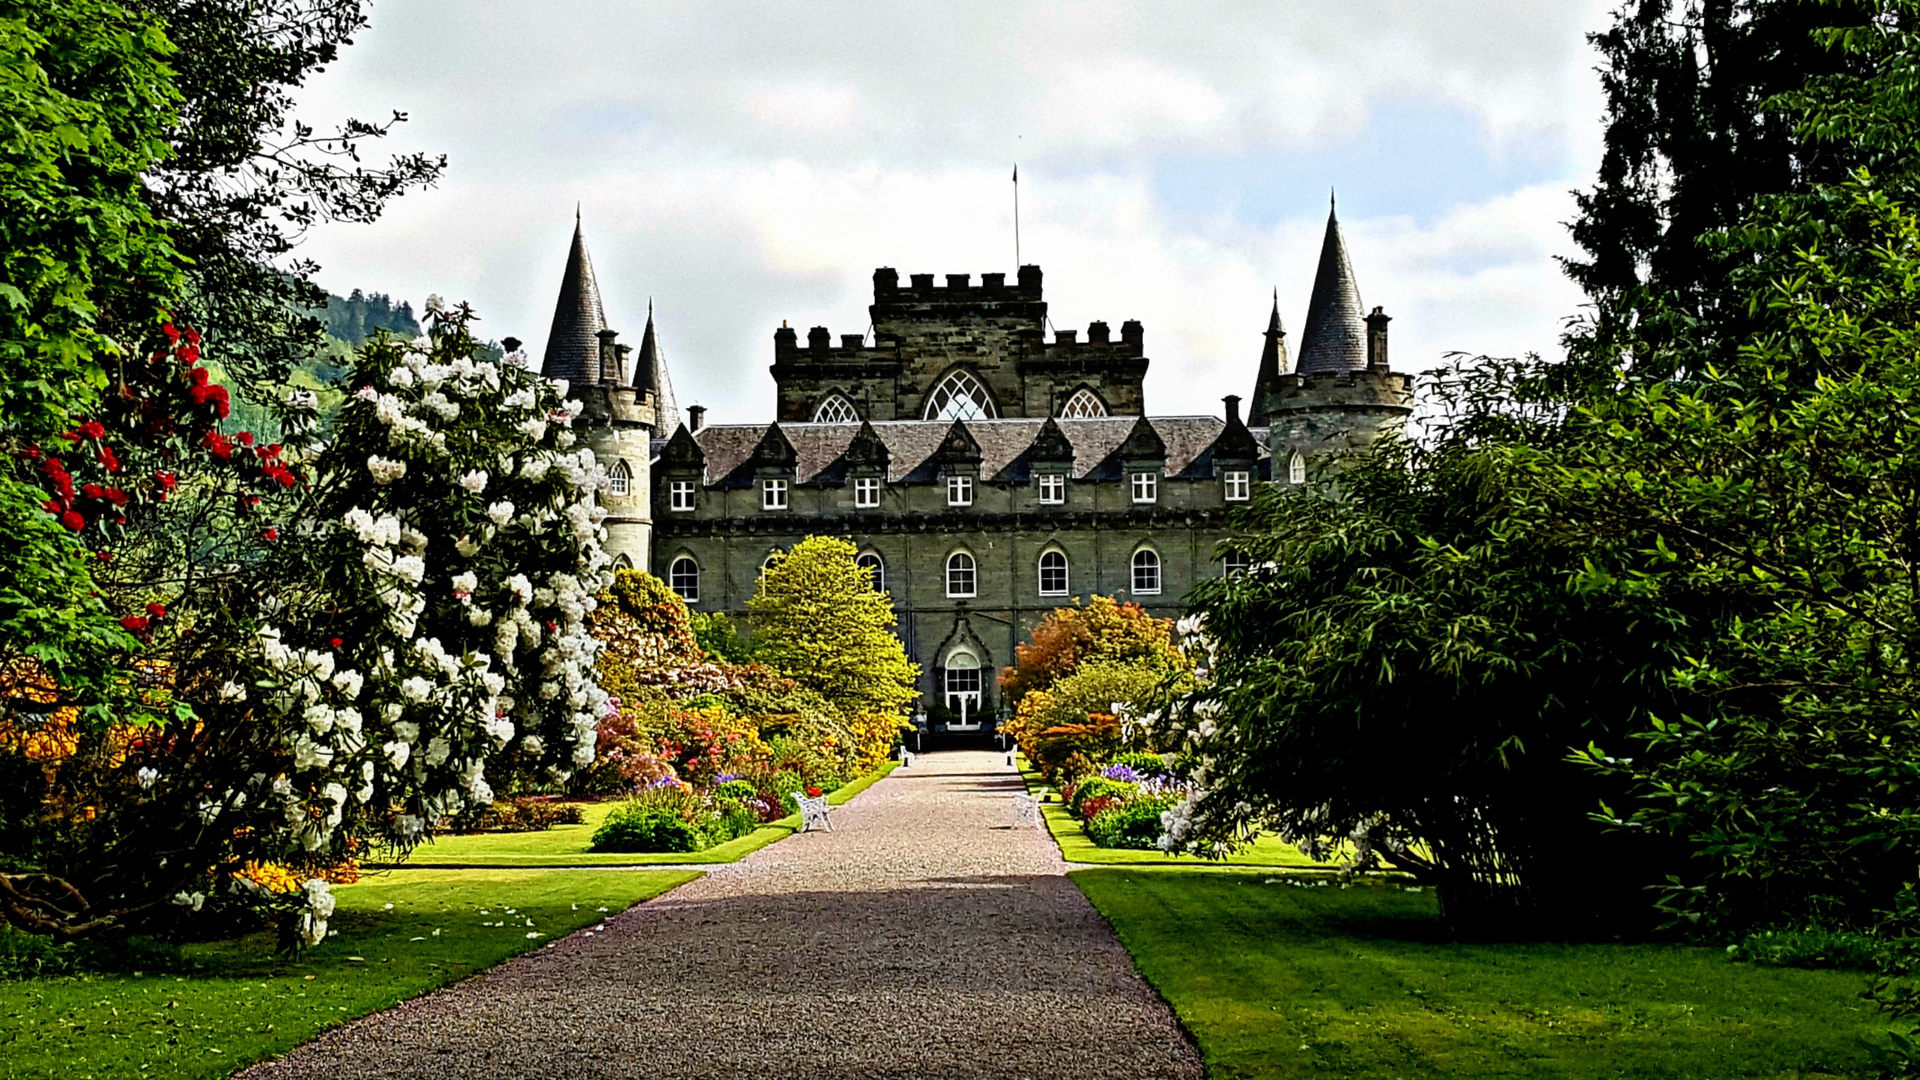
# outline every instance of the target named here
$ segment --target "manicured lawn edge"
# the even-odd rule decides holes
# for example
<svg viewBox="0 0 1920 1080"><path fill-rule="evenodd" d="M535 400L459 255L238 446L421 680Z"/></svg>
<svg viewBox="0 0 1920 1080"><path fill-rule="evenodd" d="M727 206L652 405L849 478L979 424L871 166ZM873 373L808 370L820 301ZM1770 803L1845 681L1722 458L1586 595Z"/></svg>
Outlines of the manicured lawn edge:
<svg viewBox="0 0 1920 1080"><path fill-rule="evenodd" d="M410 858L398 863L369 864L378 868L402 871L421 869L528 869L553 868L606 869L655 866L710 865L734 862L799 831L801 820L797 813L766 824L751 833L700 852L672 853L597 853L581 851L550 854L484 854L436 857L434 844L422 845ZM870 773L828 795L830 806L843 805L898 768L898 760L889 760ZM467 838L448 838L446 844Z"/></svg>
<svg viewBox="0 0 1920 1080"><path fill-rule="evenodd" d="M1058 791L1050 788L1055 801L1040 804L1041 817L1066 862L1079 864L1154 867L1174 869L1218 869L1222 866L1265 868L1290 872L1328 873L1337 871L1337 867L1313 861L1294 847L1275 838L1263 837L1247 849L1221 862L1148 850L1103 848L1096 845L1058 799ZM1029 792L1037 792L1046 782L1023 756L1016 755L1016 763Z"/></svg>
<svg viewBox="0 0 1920 1080"><path fill-rule="evenodd" d="M519 871L495 870L369 876L355 885L338 886L332 936L298 957L277 956L271 932L184 946L176 961L157 955L145 970L0 981L0 1080L57 1077L87 1080L217 1080L258 1061L282 1055L330 1029L456 983L515 957L543 948L702 876L698 871Z"/></svg>

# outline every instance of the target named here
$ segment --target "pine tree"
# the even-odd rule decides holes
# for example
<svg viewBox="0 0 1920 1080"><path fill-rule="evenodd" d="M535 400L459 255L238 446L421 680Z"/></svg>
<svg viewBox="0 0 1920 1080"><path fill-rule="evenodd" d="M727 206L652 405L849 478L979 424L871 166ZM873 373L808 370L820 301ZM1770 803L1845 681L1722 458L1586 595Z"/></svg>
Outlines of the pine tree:
<svg viewBox="0 0 1920 1080"><path fill-rule="evenodd" d="M768 567L749 606L755 618L756 658L849 712L901 713L918 695L919 666L908 659L894 629L897 620L886 596L872 588L868 570L855 564L856 548L847 540L814 536L804 540Z"/></svg>

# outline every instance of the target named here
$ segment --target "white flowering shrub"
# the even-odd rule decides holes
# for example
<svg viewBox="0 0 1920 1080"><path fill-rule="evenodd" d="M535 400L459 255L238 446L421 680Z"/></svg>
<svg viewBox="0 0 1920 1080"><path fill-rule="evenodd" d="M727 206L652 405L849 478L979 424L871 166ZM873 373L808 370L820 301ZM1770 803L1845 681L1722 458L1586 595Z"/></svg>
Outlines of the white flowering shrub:
<svg viewBox="0 0 1920 1080"><path fill-rule="evenodd" d="M280 400L281 440L219 429L227 393L209 380L192 334L154 353L113 413L70 434L63 449L27 459L47 480L49 514L73 516L71 526L95 552L93 579L138 648L126 661L127 704L114 708L77 701L63 712L51 683L45 713L8 712L0 729L60 731L59 754L45 760L44 824L30 870L0 872L0 916L23 928L70 935L239 905L275 912L291 945L323 939L333 901L318 871L374 847L408 850L438 818L490 800L505 777L559 784L593 759L597 725L608 705L592 674L599 646L586 627L597 593L610 583L596 493L604 478L573 429L582 407L514 358L493 363L468 333L465 309L431 313L427 338L368 344L345 377L346 403L323 434L308 393ZM251 863L281 864L310 879L304 889L271 891L241 872Z"/></svg>

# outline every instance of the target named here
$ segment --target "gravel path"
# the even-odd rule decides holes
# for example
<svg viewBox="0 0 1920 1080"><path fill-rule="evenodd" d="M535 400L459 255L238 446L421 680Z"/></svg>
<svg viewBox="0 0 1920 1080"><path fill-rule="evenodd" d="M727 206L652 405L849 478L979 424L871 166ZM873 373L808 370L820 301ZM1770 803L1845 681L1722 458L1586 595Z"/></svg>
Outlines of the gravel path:
<svg viewBox="0 0 1920 1080"><path fill-rule="evenodd" d="M836 832L795 835L617 917L596 936L575 935L452 987L358 1021L241 1075L249 1080L387 1078L562 1078L1089 1077L1200 1077L1199 1060L1169 1011L1133 970L1129 956L1065 873L1056 847L1040 830L1008 828L1019 780L999 753L925 754L834 812Z"/></svg>

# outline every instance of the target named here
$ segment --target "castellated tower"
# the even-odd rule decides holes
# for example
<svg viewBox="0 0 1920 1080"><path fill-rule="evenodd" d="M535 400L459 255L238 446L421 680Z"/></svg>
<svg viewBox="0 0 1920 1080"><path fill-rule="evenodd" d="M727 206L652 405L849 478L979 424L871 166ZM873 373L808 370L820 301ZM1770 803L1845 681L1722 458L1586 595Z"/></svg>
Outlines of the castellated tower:
<svg viewBox="0 0 1920 1080"><path fill-rule="evenodd" d="M657 429L669 434L678 422L650 308L638 358L630 346L617 343L618 332L607 328L601 297L578 219L541 368L547 379L568 381L567 395L585 406L575 428L607 473L610 482L599 498L608 511L606 550L616 566L645 569L651 566L652 527L650 473L650 440Z"/></svg>
<svg viewBox="0 0 1920 1080"><path fill-rule="evenodd" d="M1383 432L1401 427L1412 410L1412 375L1389 371L1387 341L1389 317L1378 306L1365 313L1336 214L1330 213L1297 361L1292 374L1285 374L1286 346L1276 304L1270 323L1251 410L1253 425L1267 425L1273 481L1285 484L1305 483L1316 457L1369 446Z"/></svg>

